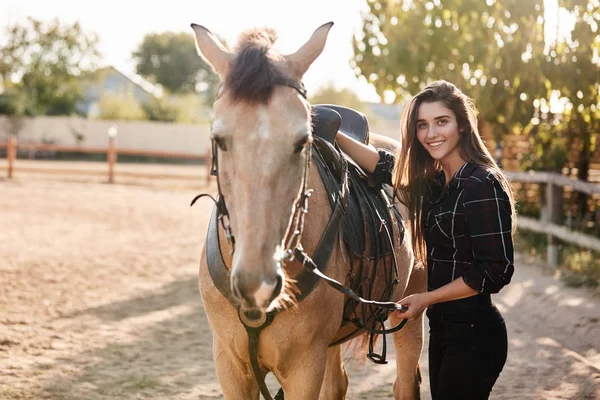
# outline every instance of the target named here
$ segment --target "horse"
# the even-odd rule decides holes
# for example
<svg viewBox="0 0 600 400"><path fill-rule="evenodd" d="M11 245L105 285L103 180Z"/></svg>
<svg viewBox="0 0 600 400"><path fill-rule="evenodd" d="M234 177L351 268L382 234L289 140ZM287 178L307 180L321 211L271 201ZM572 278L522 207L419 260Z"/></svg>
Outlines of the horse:
<svg viewBox="0 0 600 400"><path fill-rule="evenodd" d="M339 336L346 296L321 281L299 302L298 278L307 267L289 252L292 241L308 255L315 250L333 212L323 183L316 168L309 168L310 149L314 140L311 129L311 108L302 84L302 77L324 48L332 21L317 28L308 41L294 53L285 55L274 49L275 32L269 29L252 29L241 34L233 51L226 48L212 32L200 25L192 24L198 52L218 74L222 83L213 106L211 137L219 194L216 208L219 213L218 245L226 271L219 277L210 271L206 246L202 250L198 279L200 292L213 336L213 356L217 375L225 398L229 400L269 398L264 391L264 377L271 372L278 380L286 399L345 399L348 383L340 345L330 346ZM395 399L419 399L420 376L418 362L423 343L423 322L420 317L392 335L396 351L397 376L393 388ZM426 278L423 268L415 264L409 234L406 230L394 245L399 275L391 297L395 302L409 294L424 291ZM328 277L339 282L347 282L351 256L340 241L333 241L326 270ZM396 150L398 143L372 133L371 144ZM392 313L389 318L392 326L402 322ZM225 290L214 283L219 279L227 284ZM250 334L260 324L260 336ZM265 323L265 315L272 315L276 315ZM398 205L406 219L406 209Z"/></svg>

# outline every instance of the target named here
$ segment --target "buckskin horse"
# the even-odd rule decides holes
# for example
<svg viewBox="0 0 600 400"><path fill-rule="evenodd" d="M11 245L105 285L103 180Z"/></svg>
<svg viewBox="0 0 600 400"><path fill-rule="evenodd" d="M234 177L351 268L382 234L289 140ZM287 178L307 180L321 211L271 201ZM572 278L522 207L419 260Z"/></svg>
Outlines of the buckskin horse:
<svg viewBox="0 0 600 400"><path fill-rule="evenodd" d="M371 331L369 358L383 364L385 356L373 352L373 334L394 332L392 336L396 351L397 376L393 388L395 399L419 399L420 376L418 362L422 346L422 319L411 321L406 326L387 309L379 309L375 300L389 305L409 294L424 290L426 278L422 267L415 267L409 233L403 228L407 210L395 201L396 214L389 203L383 207L386 218L379 218L375 230L360 226L368 210L364 204L354 205L362 219L349 221L350 197L356 189L348 190L349 161L341 157L334 144L313 133L321 129L321 136L333 135L344 126L351 135L366 127L359 115L335 106L310 108L302 82L303 75L323 50L332 22L318 28L301 48L293 54L283 55L274 49L275 33L268 29L254 29L241 34L235 51L230 51L205 27L192 24L199 53L220 76L222 84L213 107L211 138L213 154L213 173L217 175L218 193L199 269L199 287L213 335L213 354L217 375L226 399L246 399L271 398L264 381L266 374L273 373L282 387L276 398L295 399L344 399L348 384L340 344L352 338L364 338ZM346 233L354 228L363 237L362 256L349 248ZM395 151L398 143L371 133L369 140L371 145ZM386 246L373 243L385 230L392 252L379 251ZM382 325L389 315L391 330ZM371 209L371 214L381 215L381 210ZM361 171L353 166L354 176Z"/></svg>

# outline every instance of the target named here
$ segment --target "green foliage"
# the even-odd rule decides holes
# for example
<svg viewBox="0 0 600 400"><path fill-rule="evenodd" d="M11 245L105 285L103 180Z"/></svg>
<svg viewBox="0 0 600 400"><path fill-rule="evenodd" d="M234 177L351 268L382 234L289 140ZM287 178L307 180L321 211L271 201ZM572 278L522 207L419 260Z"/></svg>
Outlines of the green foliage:
<svg viewBox="0 0 600 400"><path fill-rule="evenodd" d="M336 104L355 109L364 113L367 109L366 104L359 99L355 92L347 88L338 89L331 81L324 86L318 89L309 99L311 104Z"/></svg>
<svg viewBox="0 0 600 400"><path fill-rule="evenodd" d="M126 92L111 93L107 92L102 95L99 102L99 119L122 120L142 120L146 119L146 114L131 92Z"/></svg>
<svg viewBox="0 0 600 400"><path fill-rule="evenodd" d="M160 33L147 34L138 48L132 55L135 61L137 73L156 84L160 84L163 88L172 93L190 93L198 90L204 95L208 102L212 103L219 83L219 79L210 66L198 55L192 35L187 33L164 32Z"/></svg>
<svg viewBox="0 0 600 400"><path fill-rule="evenodd" d="M164 96L161 98L156 98L147 104L143 105L144 112L149 120L158 121L184 123L204 123L208 122L209 118L208 114L209 110L204 103L202 98L197 94L190 93L176 96Z"/></svg>
<svg viewBox="0 0 600 400"><path fill-rule="evenodd" d="M355 53L354 62L357 74L364 75L376 88L381 97L387 89L394 92L400 99L417 93L430 81L444 79L456 84L471 96L476 98L478 106L484 117L491 125L497 138L501 133L507 133L514 125L525 126L533 113L533 98L546 95L547 91L539 74L539 57L533 57L543 51L543 26L536 21L542 9L543 0L512 0L500 2L476 0L456 0L419 2L405 1L394 2L369 0L370 13L365 16L362 37L356 37L354 44ZM520 56L530 54L530 59L525 63ZM520 99L521 92L528 94L525 101Z"/></svg>
<svg viewBox="0 0 600 400"><path fill-rule="evenodd" d="M76 112L75 105L81 97L78 77L83 73L93 69L99 55L96 49L98 38L93 35L86 35L78 23L63 25L56 19L49 22L42 22L29 17L25 24L8 27L0 44L0 75L4 86L10 94L4 98L3 111L33 116L38 115L68 115Z"/></svg>
<svg viewBox="0 0 600 400"><path fill-rule="evenodd" d="M567 150L576 145L581 147L582 159L587 159L594 144L589 132L599 131L600 101L598 93L600 85L600 40L599 36L600 0L561 0L562 16L572 14L576 22L570 37L553 43L546 43L543 0L462 0L400 1L368 0L369 11L364 17L362 33L354 37L354 57L352 61L356 75L364 75L382 97L386 91L392 91L400 99L413 95L433 80L445 79L454 83L475 99L483 118L490 123L496 140L509 133L528 134L534 151L525 160L526 165L558 171L566 162ZM551 99L563 101L564 111L554 115L550 109Z"/></svg>
<svg viewBox="0 0 600 400"><path fill-rule="evenodd" d="M560 274L561 278L567 285L576 287L581 286L597 287L600 283L600 255L596 252L578 247L573 245L563 244L561 248ZM525 231L519 231L515 240L516 249L520 252L534 256L541 259L545 259L547 246L547 235Z"/></svg>
<svg viewBox="0 0 600 400"><path fill-rule="evenodd" d="M577 161L578 175L580 179L587 180L591 153L596 149L592 134L600 132L600 0L561 0L560 4L574 16L575 24L569 38L561 38L547 48L544 57L547 62L544 66L543 73L547 80L547 86L556 93L565 107L559 118L555 118L556 132L565 138L566 146L570 148L576 148L580 155ZM554 117L542 103L538 112L540 120L550 120Z"/></svg>
<svg viewBox="0 0 600 400"><path fill-rule="evenodd" d="M0 115L25 115L26 100L23 92L19 91L13 87L8 87L0 96Z"/></svg>
<svg viewBox="0 0 600 400"><path fill-rule="evenodd" d="M529 138L530 150L527 154L524 154L521 160L521 167L525 170L543 170L561 173L562 169L568 160L568 144L566 138L561 134L553 129L553 126L547 123L543 123L532 127L528 134Z"/></svg>

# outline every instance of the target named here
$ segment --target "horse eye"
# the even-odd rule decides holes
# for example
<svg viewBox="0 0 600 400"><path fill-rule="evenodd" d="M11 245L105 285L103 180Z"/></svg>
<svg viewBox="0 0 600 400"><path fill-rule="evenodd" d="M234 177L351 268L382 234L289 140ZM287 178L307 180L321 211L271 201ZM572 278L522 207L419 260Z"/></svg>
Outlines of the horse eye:
<svg viewBox="0 0 600 400"><path fill-rule="evenodd" d="M224 139L216 136L215 135L212 139L221 151L226 151L227 149L227 147Z"/></svg>
<svg viewBox="0 0 600 400"><path fill-rule="evenodd" d="M297 142L294 147L294 153L298 154L299 153L302 151L309 141L309 137L308 135L304 137Z"/></svg>

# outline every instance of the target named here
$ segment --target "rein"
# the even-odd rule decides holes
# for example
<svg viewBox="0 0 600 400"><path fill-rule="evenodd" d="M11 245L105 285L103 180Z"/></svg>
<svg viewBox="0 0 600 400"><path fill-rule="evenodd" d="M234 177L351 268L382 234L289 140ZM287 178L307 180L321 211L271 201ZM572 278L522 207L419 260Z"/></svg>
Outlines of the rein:
<svg viewBox="0 0 600 400"><path fill-rule="evenodd" d="M292 221L284 238L288 238L282 257L279 261L281 269L289 261L296 259L302 264L305 270L297 276L297 287L300 291L295 301L300 302L316 285L319 279L325 280L330 286L356 301L368 305L393 310L406 311L407 307L391 302L381 302L363 299L352 290L326 275L323 271L327 265L348 205L348 165L344 163L343 178L331 217L323 233L316 251L312 258L305 252L301 244L305 216L308 212L308 200L314 190L307 188L308 174L311 162L312 142L306 148L306 159L299 197L293 206ZM207 248L207 258L214 258L208 260L210 276L219 290L237 310L239 318L247 332L249 340L249 353L253 374L263 397L267 400L273 400L268 390L258 362L258 338L263 329L270 325L277 311L263 312L245 312L236 304L229 282L230 272L224 264L221 256L210 255ZM201 197L209 197L216 205L215 223L211 220L207 240L207 245L211 239L211 227L216 230L217 249L221 249L218 243L218 230L215 225L220 222L232 253L235 251L235 238L231 229L229 215L219 181L218 168L218 145L215 140L211 139L212 160L211 175L216 176L218 195L216 199L209 194L201 194L192 199L191 206ZM368 358L377 363L385 363L385 339L383 346L383 355L372 353L373 334L386 334L398 331L409 321L405 319L396 326L389 329L376 329L368 327L360 321L351 321L359 328L371 333ZM290 86L306 99L306 91L303 84L286 78L276 84ZM274 399L283 399L283 392L281 388ZM211 265L223 264L217 273Z"/></svg>

